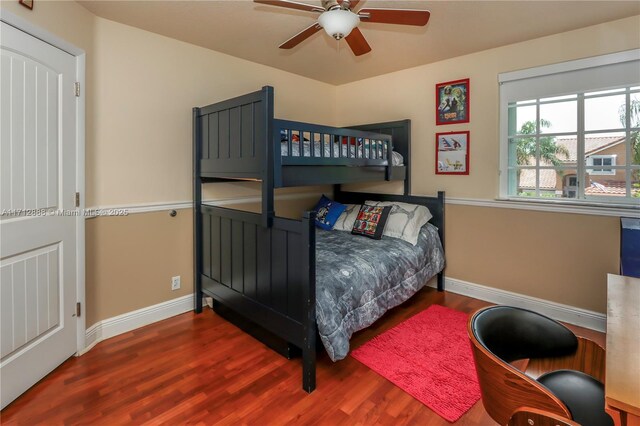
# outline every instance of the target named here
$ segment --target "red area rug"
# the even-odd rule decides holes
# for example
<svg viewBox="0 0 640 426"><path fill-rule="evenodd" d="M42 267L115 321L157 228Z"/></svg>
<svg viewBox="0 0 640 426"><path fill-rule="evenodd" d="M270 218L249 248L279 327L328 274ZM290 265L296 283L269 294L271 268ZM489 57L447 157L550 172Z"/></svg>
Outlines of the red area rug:
<svg viewBox="0 0 640 426"><path fill-rule="evenodd" d="M467 314L437 305L432 306L373 339L352 352L352 356L408 393L434 411L449 422L455 422L481 398L470 344L467 332Z"/></svg>

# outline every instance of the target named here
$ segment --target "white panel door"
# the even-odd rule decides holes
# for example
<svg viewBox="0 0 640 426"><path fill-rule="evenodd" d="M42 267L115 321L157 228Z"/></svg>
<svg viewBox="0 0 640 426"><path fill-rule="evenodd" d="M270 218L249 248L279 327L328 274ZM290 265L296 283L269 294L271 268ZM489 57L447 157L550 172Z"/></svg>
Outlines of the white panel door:
<svg viewBox="0 0 640 426"><path fill-rule="evenodd" d="M6 24L0 22L0 211L0 388L0 403L3 408L26 390L76 352L76 217L75 199L76 185L76 98L74 92L76 65L75 57Z"/></svg>

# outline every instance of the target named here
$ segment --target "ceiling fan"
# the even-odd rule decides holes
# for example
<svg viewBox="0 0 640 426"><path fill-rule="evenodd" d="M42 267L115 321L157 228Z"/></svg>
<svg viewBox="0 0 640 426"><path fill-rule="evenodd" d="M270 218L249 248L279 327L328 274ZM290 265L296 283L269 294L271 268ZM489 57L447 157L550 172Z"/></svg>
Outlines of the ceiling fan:
<svg viewBox="0 0 640 426"><path fill-rule="evenodd" d="M359 56L370 52L371 48L358 27L360 21L364 22L422 26L427 25L431 12L424 10L374 8L363 8L356 12L352 11L361 0L321 0L322 7L289 0L253 0L257 3L319 13L318 21L304 29L280 45L280 49L291 49L323 28L331 36L337 40L345 39L355 55Z"/></svg>

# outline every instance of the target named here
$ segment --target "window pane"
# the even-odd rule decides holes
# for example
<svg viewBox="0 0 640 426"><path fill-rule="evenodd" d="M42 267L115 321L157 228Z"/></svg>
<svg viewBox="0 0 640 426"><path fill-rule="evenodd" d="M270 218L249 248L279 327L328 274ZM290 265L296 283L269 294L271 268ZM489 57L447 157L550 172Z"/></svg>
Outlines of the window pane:
<svg viewBox="0 0 640 426"><path fill-rule="evenodd" d="M577 156L577 136L547 137L540 137L540 144L541 164L545 165L564 166L571 164L575 165Z"/></svg>
<svg viewBox="0 0 640 426"><path fill-rule="evenodd" d="M636 168L631 170L631 196L638 199L638 203L640 203L640 168Z"/></svg>
<svg viewBox="0 0 640 426"><path fill-rule="evenodd" d="M557 198L561 196L562 182L562 173L554 169L539 169L539 181L540 196L544 198Z"/></svg>
<svg viewBox="0 0 640 426"><path fill-rule="evenodd" d="M540 136L537 145L533 147L533 155L538 159L537 163L541 166L558 166L565 165L570 162L573 157L575 160L575 154L577 147L577 137L570 137Z"/></svg>
<svg viewBox="0 0 640 426"><path fill-rule="evenodd" d="M519 166L536 165L536 155L537 149L535 137L525 137L523 138L511 138L509 141L509 166Z"/></svg>
<svg viewBox="0 0 640 426"><path fill-rule="evenodd" d="M630 101L631 113L631 127L636 128L640 127L640 93L632 93L630 95L631 103Z"/></svg>
<svg viewBox="0 0 640 426"><path fill-rule="evenodd" d="M509 168L508 171L508 179L507 177L508 185L508 195L511 196L517 196L518 194L518 178L519 180L518 171L514 168Z"/></svg>
<svg viewBox="0 0 640 426"><path fill-rule="evenodd" d="M630 163L633 165L640 165L640 131L635 131L630 133L631 155L631 159Z"/></svg>
<svg viewBox="0 0 640 426"><path fill-rule="evenodd" d="M585 163L588 173L605 174L612 174L611 170L605 171L601 168L591 168L591 166L622 166L626 165L627 148L625 132L610 133L590 134L585 136Z"/></svg>
<svg viewBox="0 0 640 426"><path fill-rule="evenodd" d="M575 170L568 170L563 173L562 178L562 198L577 198L578 188L578 181L576 173L575 175Z"/></svg>
<svg viewBox="0 0 640 426"><path fill-rule="evenodd" d="M575 132L577 131L577 101L570 101L568 102L560 102L540 105L540 133L552 133Z"/></svg>
<svg viewBox="0 0 640 426"><path fill-rule="evenodd" d="M613 202L617 199L621 200L626 197L626 172L623 170L613 170L604 168L604 172L609 172L609 174L598 175L588 174L586 176L585 196L590 197L610 197Z"/></svg>
<svg viewBox="0 0 640 426"><path fill-rule="evenodd" d="M511 192L515 195L523 197L536 197L536 190L537 174L535 169L519 169L514 173L517 175L515 181L516 187L511 189Z"/></svg>
<svg viewBox="0 0 640 426"><path fill-rule="evenodd" d="M585 99L585 131L613 129L623 128L624 126L625 95L616 95L614 96L608 96Z"/></svg>
<svg viewBox="0 0 640 426"><path fill-rule="evenodd" d="M536 105L530 105L526 106L517 106L509 109L509 135L518 134L536 134L536 129L535 125L536 119Z"/></svg>

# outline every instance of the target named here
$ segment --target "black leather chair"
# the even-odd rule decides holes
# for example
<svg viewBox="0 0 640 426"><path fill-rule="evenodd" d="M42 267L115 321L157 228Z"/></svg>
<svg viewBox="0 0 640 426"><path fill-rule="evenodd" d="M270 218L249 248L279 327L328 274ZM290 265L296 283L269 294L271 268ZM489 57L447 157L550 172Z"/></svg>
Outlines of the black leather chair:
<svg viewBox="0 0 640 426"><path fill-rule="evenodd" d="M530 424L538 425L553 424L592 426L613 426L613 421L604 409L604 387L602 383L604 371L604 349L590 340L578 337L570 330L558 322L529 310L506 306L492 306L476 312L469 320L468 331L471 340L482 396L483 405L491 417L501 425ZM511 364L518 360L528 360L526 373Z"/></svg>

